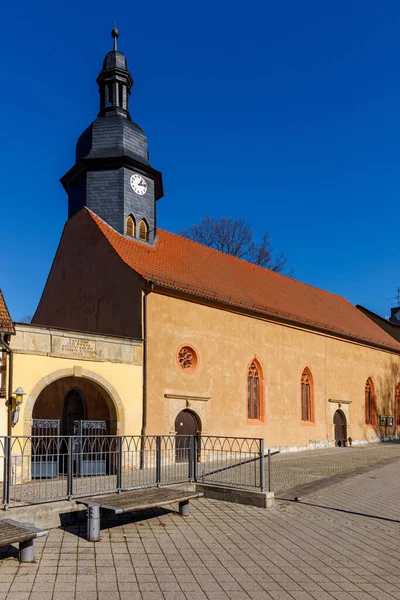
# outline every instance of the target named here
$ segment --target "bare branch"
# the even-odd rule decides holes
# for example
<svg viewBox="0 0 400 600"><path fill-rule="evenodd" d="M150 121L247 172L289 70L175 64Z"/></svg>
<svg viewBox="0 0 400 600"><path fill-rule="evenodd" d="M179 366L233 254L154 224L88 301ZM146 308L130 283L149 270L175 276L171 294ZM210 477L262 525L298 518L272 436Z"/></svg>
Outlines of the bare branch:
<svg viewBox="0 0 400 600"><path fill-rule="evenodd" d="M287 259L283 252L279 253L274 259L272 256L272 250L270 246L269 233L265 232L260 243L253 241L253 235L250 224L242 219L222 218L216 220L206 215L199 224L196 224L180 232L182 236L207 246L267 268L280 273L286 265Z"/></svg>
<svg viewBox="0 0 400 600"><path fill-rule="evenodd" d="M26 314L21 318L20 322L26 324L30 324L32 320L33 317L30 315Z"/></svg>

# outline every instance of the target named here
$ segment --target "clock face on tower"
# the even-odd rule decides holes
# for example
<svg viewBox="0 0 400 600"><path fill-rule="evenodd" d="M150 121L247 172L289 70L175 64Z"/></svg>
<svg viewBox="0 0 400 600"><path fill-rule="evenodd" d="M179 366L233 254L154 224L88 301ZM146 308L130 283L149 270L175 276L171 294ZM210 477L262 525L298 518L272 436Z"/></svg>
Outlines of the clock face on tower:
<svg viewBox="0 0 400 600"><path fill-rule="evenodd" d="M139 195L143 195L146 193L147 189L147 184L144 178L140 175L136 173L133 173L130 179L130 184L132 189L135 193Z"/></svg>

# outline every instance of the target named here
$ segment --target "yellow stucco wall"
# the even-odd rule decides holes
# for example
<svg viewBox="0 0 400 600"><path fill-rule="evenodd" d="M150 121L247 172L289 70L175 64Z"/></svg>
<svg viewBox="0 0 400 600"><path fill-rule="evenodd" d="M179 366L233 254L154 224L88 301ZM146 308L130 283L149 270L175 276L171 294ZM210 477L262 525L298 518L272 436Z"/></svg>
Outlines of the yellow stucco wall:
<svg viewBox="0 0 400 600"><path fill-rule="evenodd" d="M385 431L364 426L364 389L367 378L372 376L377 396L378 414L392 414L395 384L400 380L400 357L393 354L321 335L158 294L152 292L148 297L148 433L163 433L174 430L174 420L179 411L188 407L200 416L204 433L208 434L263 437L269 446L303 446L314 440L323 441L334 439L333 416L340 404L328 400L343 400L340 407L347 417L348 433L354 440L371 440L382 433L393 434L395 430ZM248 365L253 357L257 357L263 370L265 385L265 422L249 423L247 419L247 400L246 393ZM311 370L314 382L315 424L301 425L301 393L300 378L305 365ZM197 369L192 373L185 372L177 365L176 352L182 344L191 345L198 352L199 362Z"/></svg>
<svg viewBox="0 0 400 600"><path fill-rule="evenodd" d="M63 406L66 395L71 388L79 388L85 397L86 411L86 418L111 420L111 433L139 435L142 423L143 353L141 340L98 335L23 324L16 324L16 336L12 340L12 347L14 351L14 389L21 386L26 393L20 412L19 420L12 430L12 435L30 435L32 417L39 418L63 419ZM0 418L4 430L6 428L7 416L4 406Z"/></svg>
<svg viewBox="0 0 400 600"><path fill-rule="evenodd" d="M13 435L27 435L30 431L33 405L44 386L61 377L70 376L76 373L75 379L78 386L80 377L94 381L110 393L116 406L118 425L118 432L134 435L140 435L142 408L142 365L137 365L89 361L83 360L55 358L46 356L37 356L29 354L14 354L14 381L16 387L21 386L27 394L22 405L19 422L13 429Z"/></svg>

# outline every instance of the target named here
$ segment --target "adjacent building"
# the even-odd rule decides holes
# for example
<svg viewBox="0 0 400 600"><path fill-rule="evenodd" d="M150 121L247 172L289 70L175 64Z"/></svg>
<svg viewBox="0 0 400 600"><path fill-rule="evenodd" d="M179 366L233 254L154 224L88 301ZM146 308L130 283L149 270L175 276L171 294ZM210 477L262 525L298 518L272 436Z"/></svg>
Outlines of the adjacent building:
<svg viewBox="0 0 400 600"><path fill-rule="evenodd" d="M12 357L10 361L11 352L10 345L11 336L15 335L15 329L11 318L1 288L0 291L0 436L7 435L7 411L6 406L8 399L8 390L12 383Z"/></svg>

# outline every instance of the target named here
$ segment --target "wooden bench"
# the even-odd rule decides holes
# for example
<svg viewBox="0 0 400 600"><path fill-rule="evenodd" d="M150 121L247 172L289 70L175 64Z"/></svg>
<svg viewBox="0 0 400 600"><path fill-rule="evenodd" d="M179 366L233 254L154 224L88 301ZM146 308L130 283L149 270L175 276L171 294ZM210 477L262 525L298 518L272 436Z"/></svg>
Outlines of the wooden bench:
<svg viewBox="0 0 400 600"><path fill-rule="evenodd" d="M203 496L203 493L169 488L150 488L137 490L125 491L98 496L76 499L76 502L87 506L87 539L90 541L98 541L100 538L100 520L101 516L100 509L109 510L117 514L142 510L158 507L174 503L179 503L179 514L183 516L188 516L189 512L189 501Z"/></svg>
<svg viewBox="0 0 400 600"><path fill-rule="evenodd" d="M19 543L19 558L20 562L32 562L34 558L34 538L41 537L47 535L48 532L37 528L32 523L22 523L9 519L0 520L0 546L7 546L15 543Z"/></svg>

